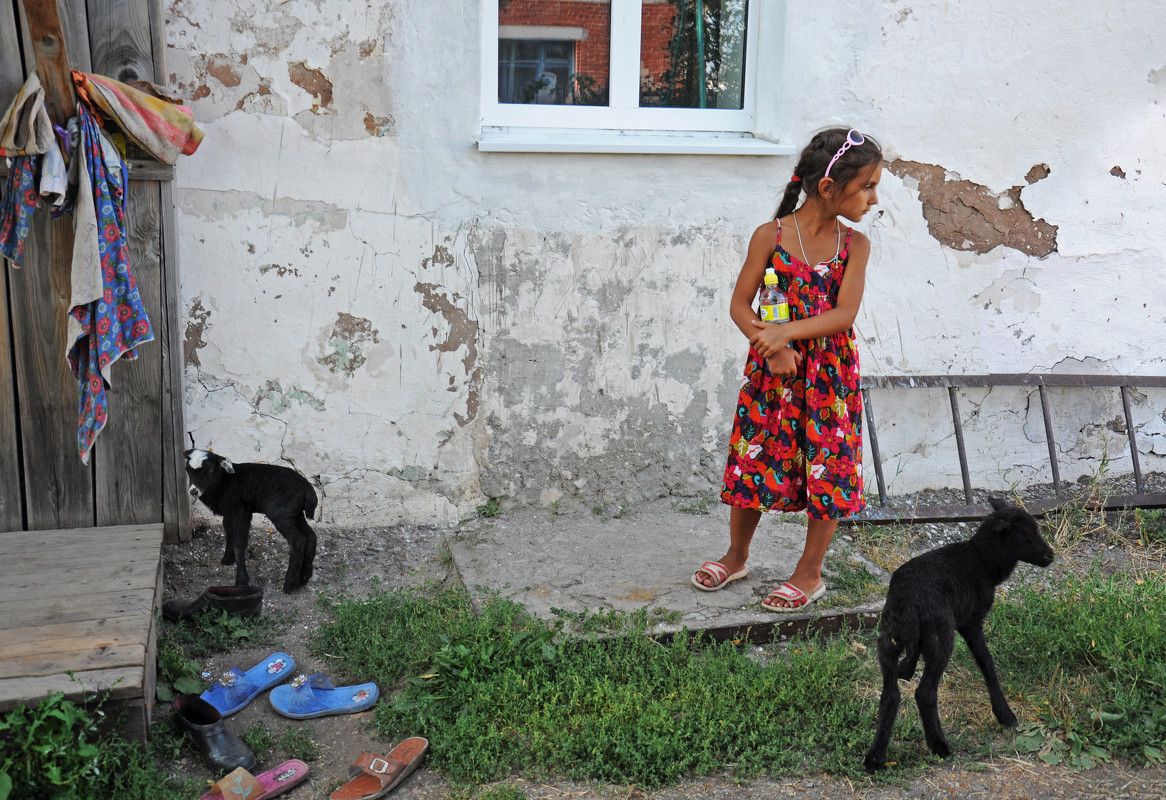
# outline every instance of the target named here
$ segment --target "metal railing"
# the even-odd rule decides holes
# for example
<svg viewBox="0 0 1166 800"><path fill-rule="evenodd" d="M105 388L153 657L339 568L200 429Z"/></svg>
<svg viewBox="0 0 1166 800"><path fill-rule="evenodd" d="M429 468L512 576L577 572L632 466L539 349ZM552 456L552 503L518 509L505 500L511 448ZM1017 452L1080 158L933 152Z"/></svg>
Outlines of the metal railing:
<svg viewBox="0 0 1166 800"><path fill-rule="evenodd" d="M861 514L846 520L853 523L868 522L946 521L979 519L992 511L987 504L974 502L959 402L959 389L1007 387L1036 387L1040 399L1054 494L1054 498L1034 501L1025 505L1031 513L1040 514L1055 510L1067 501L1062 488L1053 427L1053 414L1047 388L1118 388L1120 393L1133 468L1135 494L1107 496L1101 505L1106 509L1166 507L1166 493L1146 493L1132 416L1129 393L1132 388L1166 388L1166 376L1129 376L1025 373L1021 374L871 376L862 378L862 395L878 490L879 508L868 508ZM889 508L873 404L869 390L921 389L946 389L949 396L965 500L964 504L911 504Z"/></svg>

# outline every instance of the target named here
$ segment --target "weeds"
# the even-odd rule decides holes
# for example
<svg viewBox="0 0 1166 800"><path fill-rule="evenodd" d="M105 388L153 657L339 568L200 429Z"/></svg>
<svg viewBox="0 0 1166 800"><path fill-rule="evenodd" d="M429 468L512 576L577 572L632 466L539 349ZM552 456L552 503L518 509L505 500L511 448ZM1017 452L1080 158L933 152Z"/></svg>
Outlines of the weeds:
<svg viewBox="0 0 1166 800"><path fill-rule="evenodd" d="M0 717L0 800L47 798L55 800L86 800L97 797L108 797L123 800L185 798L195 793L190 783L159 770L154 763L152 751L114 735L103 735L104 711L90 711L56 692L33 707L20 706Z"/></svg>
<svg viewBox="0 0 1166 800"><path fill-rule="evenodd" d="M210 655L231 650L242 642L254 645L268 645L276 642L289 623L283 619L265 615L248 620L224 611L207 610L195 616L192 620L178 623L162 622L159 627L160 637L171 646L196 658L203 658Z"/></svg>
<svg viewBox="0 0 1166 800"><path fill-rule="evenodd" d="M708 515L711 509L715 507L719 503L719 499L714 495L706 493L698 496L697 498L679 501L673 501L672 506L673 510L686 514L697 515Z"/></svg>
<svg viewBox="0 0 1166 800"><path fill-rule="evenodd" d="M484 518L490 518L500 516L502 512L501 506L502 502L505 499L505 495L501 496L489 498L485 504L478 505L476 509L479 517Z"/></svg>

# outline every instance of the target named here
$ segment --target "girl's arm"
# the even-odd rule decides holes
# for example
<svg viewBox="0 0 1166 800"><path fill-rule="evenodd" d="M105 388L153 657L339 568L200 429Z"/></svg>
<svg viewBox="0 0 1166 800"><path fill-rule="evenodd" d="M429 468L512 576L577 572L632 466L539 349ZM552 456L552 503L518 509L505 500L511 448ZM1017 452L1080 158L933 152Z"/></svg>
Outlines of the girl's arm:
<svg viewBox="0 0 1166 800"><path fill-rule="evenodd" d="M829 336L850 329L857 316L865 286L865 271L870 252L870 243L866 236L856 230L852 236L848 260L835 307L819 315L779 325L763 324L755 314L748 324L752 331L745 331L751 343L763 357L771 357L791 341L812 339Z"/></svg>
<svg viewBox="0 0 1166 800"><path fill-rule="evenodd" d="M756 331L754 323L767 327L787 327L788 323L782 326L763 324L752 306L763 278L765 269L774 252L777 236L776 222L768 222L758 227L752 235L746 258L739 274L730 302L730 315L734 322L746 337L751 339Z"/></svg>

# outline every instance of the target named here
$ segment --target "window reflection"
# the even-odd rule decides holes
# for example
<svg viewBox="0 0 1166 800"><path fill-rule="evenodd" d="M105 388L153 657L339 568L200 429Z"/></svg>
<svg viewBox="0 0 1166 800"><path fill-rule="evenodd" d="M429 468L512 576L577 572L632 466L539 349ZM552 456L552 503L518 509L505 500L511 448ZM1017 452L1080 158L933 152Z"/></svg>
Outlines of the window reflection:
<svg viewBox="0 0 1166 800"><path fill-rule="evenodd" d="M499 0L498 102L512 104L607 105L609 80L611 0Z"/></svg>
<svg viewBox="0 0 1166 800"><path fill-rule="evenodd" d="M747 0L642 0L640 107L742 109L744 96L745 39Z"/></svg>

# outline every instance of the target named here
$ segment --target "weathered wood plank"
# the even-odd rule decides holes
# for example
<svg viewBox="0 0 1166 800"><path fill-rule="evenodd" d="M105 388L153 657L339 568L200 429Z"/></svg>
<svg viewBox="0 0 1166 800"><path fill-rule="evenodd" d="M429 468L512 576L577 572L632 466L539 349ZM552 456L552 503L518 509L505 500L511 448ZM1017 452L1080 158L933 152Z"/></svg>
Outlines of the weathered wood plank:
<svg viewBox="0 0 1166 800"><path fill-rule="evenodd" d="M95 592L130 591L151 587L154 580L153 571L143 562L130 562L116 575L94 575L88 566L74 567L63 564L55 567L39 567L34 574L16 577L5 590L4 596L10 598L22 594L28 597L45 597L62 591L64 587L70 587L75 581L85 581L84 588Z"/></svg>
<svg viewBox="0 0 1166 800"><path fill-rule="evenodd" d="M0 536L0 546L5 552L25 550L29 552L45 548L65 547L81 542L108 542L121 546L121 542L149 542L157 539L160 535L160 527L156 524L143 524L141 525L109 526L98 528L92 527L65 529L49 529L34 531L21 531L6 533ZM4 575L9 568L18 570L18 566L0 563L0 576Z"/></svg>
<svg viewBox="0 0 1166 800"><path fill-rule="evenodd" d="M80 65L89 63L84 0L55 0L51 2L31 0L20 0L25 33L26 56L29 64L35 62L40 81L45 91L45 106L52 121L61 127L75 112L75 97L70 72L71 68L88 69Z"/></svg>
<svg viewBox="0 0 1166 800"><path fill-rule="evenodd" d="M163 299L161 331L155 333L162 344L162 398L163 450L162 465L164 476L165 541L169 543L183 542L191 540L193 526L190 499L181 455L186 446L184 383L183 320L179 303L181 277L173 187L173 182L160 183L161 197L163 255L162 260Z"/></svg>
<svg viewBox="0 0 1166 800"><path fill-rule="evenodd" d="M102 694L109 691L111 699L129 699L140 695L144 669L139 666L121 668L78 671L71 676L65 674L17 677L0 680L0 712L8 711L20 705L26 705L58 692L63 692L68 700L82 701L88 693Z"/></svg>
<svg viewBox="0 0 1166 800"><path fill-rule="evenodd" d="M132 571L142 570L142 565L151 566L158 557L158 551L151 552L145 547L132 551L120 548L89 548L79 551L70 547L59 550L46 548L38 552L4 555L13 561L17 574L7 580L14 581L19 580L20 575L35 572L39 574L63 568L90 570L96 576L107 575L113 577L119 577ZM88 592L89 584L69 587L71 592L83 596ZM0 588L0 598L10 599L9 594Z"/></svg>
<svg viewBox="0 0 1166 800"><path fill-rule="evenodd" d="M0 108L7 108L25 79L18 38L18 27L13 2L0 2Z"/></svg>
<svg viewBox="0 0 1166 800"><path fill-rule="evenodd" d="M15 656L6 656L0 663L0 679L7 678L53 675L70 671L74 672L101 669L117 669L138 666L137 682L140 688L142 678L141 667L145 663L146 641L136 643L121 644L65 654L53 653L38 653Z"/></svg>
<svg viewBox="0 0 1166 800"><path fill-rule="evenodd" d="M139 590L86 594L84 602L79 604L72 597L64 598L60 596L18 601L4 601L3 606L4 618L0 623L0 630L39 626L49 623L83 622L103 619L125 614L153 617L154 601L158 589L144 588Z"/></svg>
<svg viewBox="0 0 1166 800"><path fill-rule="evenodd" d="M161 343L156 340L137 347L137 359L115 363L110 370L116 378L109 393L110 411L106 428L98 439L94 454L96 524L101 525L163 521L161 393ZM146 314L152 322L161 316L161 281L158 183L130 181L127 207L130 263Z"/></svg>
<svg viewBox="0 0 1166 800"><path fill-rule="evenodd" d="M77 451L78 385L67 364L67 320L70 291L70 264L73 236L70 218L53 220L48 213L35 214L25 249L26 267L8 272L18 395L27 528L31 530L93 526L94 520L93 488L90 468L82 464Z"/></svg>
<svg viewBox="0 0 1166 800"><path fill-rule="evenodd" d="M66 623L48 624L35 628L19 628L5 630L4 659L36 654L46 655L57 654L62 662L68 661L68 654L134 643L147 644L151 618L147 615L123 615L116 617L78 623Z"/></svg>
<svg viewBox="0 0 1166 800"><path fill-rule="evenodd" d="M88 0L89 34L93 72L124 82L140 80L154 81L150 12L147 3L140 0Z"/></svg>
<svg viewBox="0 0 1166 800"><path fill-rule="evenodd" d="M12 267L6 259L0 258L0 348L0 531L23 530L23 495L21 491L19 453L17 433L18 429L15 376L12 367L8 318L9 308L7 288L8 281L7 272Z"/></svg>
<svg viewBox="0 0 1166 800"><path fill-rule="evenodd" d="M0 536L0 557L13 560L12 568L17 571L26 571L27 566L43 563L53 563L64 560L88 563L95 562L114 549L114 558L139 560L157 557L158 549L151 533L143 533L133 537L105 537L97 536L80 540L59 539L63 544L58 548L42 544L30 549L26 544L6 544Z"/></svg>

